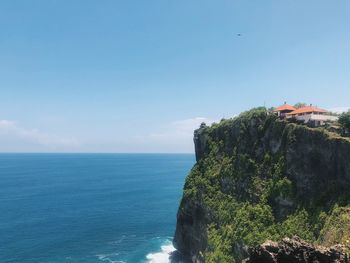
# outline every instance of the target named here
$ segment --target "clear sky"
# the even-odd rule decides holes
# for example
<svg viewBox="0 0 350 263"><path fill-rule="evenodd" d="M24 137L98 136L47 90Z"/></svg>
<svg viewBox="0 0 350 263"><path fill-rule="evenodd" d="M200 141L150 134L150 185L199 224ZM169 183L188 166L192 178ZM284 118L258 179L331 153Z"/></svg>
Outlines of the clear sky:
<svg viewBox="0 0 350 263"><path fill-rule="evenodd" d="M209 122L232 116L255 106L276 106L286 101L292 104L301 101L314 104L327 109L350 106L350 1L346 0L273 0L209 0L73 0L1 0L0 5L0 152L193 152L192 133L202 120Z"/></svg>

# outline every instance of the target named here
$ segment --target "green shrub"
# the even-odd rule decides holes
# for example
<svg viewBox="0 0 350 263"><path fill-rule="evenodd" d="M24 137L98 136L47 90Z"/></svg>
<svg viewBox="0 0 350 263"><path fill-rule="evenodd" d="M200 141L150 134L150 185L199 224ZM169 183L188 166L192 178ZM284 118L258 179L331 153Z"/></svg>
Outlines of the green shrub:
<svg viewBox="0 0 350 263"><path fill-rule="evenodd" d="M342 243L350 246L350 207L339 207L336 205L333 209L330 215L326 218L324 226L321 231L320 236L318 241L322 244L327 245L333 245L337 243Z"/></svg>
<svg viewBox="0 0 350 263"><path fill-rule="evenodd" d="M338 121L341 127L342 131L342 132L344 135L348 135L350 131L350 112L346 112L348 113L342 113L339 117Z"/></svg>

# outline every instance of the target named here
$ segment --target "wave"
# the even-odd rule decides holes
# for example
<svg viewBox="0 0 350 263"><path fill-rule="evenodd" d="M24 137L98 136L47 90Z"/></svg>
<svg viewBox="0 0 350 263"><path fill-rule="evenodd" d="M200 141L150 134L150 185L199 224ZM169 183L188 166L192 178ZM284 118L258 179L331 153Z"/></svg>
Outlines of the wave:
<svg viewBox="0 0 350 263"><path fill-rule="evenodd" d="M111 263L125 263L124 261L116 260L111 259L111 257L114 257L119 255L119 253L112 253L110 254L106 254L96 255L96 256L100 262L101 261Z"/></svg>
<svg viewBox="0 0 350 263"><path fill-rule="evenodd" d="M148 263L169 263L170 261L170 254L176 250L172 244L171 241L167 241L166 244L162 245L161 247L161 251L153 253L149 253L146 257L148 261Z"/></svg>

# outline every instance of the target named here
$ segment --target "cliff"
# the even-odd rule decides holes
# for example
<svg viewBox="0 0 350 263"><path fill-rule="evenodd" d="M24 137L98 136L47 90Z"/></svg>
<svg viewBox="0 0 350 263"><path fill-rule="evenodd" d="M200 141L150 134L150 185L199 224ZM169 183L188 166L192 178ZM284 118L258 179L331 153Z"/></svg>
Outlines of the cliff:
<svg viewBox="0 0 350 263"><path fill-rule="evenodd" d="M292 239L288 238L283 239L282 241L278 243L271 241L267 241L263 244L253 249L250 254L250 258L248 259L247 263L274 263L297 262L330 262L345 263L349 262L349 260L346 252L347 248L341 245L335 245L331 247L315 246L309 244L305 242L297 237L293 237Z"/></svg>
<svg viewBox="0 0 350 263"><path fill-rule="evenodd" d="M195 131L194 138L197 162L186 179L183 196L178 212L174 244L182 256L193 262L240 262L251 254L252 249L268 240L279 242L284 238L296 235L310 243L328 246L340 243L348 245L350 238L350 194L348 190L350 185L350 141L335 134L330 133L320 128L314 129L280 120L264 108L259 108L243 113L237 118L222 121L209 127L203 126Z"/></svg>

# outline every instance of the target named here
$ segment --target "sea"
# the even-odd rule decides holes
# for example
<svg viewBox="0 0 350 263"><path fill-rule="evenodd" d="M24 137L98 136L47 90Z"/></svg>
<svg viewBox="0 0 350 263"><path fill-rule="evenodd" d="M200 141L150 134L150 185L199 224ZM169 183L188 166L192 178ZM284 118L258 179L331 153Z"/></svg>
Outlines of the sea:
<svg viewBox="0 0 350 263"><path fill-rule="evenodd" d="M75 262L94 263L168 263L170 254L174 249L172 242L176 224L176 214L181 198L184 181L195 161L194 155L190 154L0 154L0 263L71 263Z"/></svg>

